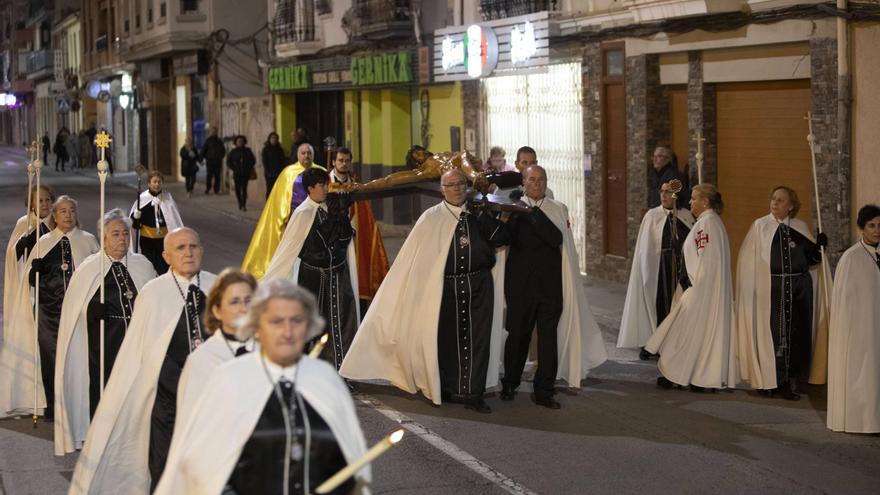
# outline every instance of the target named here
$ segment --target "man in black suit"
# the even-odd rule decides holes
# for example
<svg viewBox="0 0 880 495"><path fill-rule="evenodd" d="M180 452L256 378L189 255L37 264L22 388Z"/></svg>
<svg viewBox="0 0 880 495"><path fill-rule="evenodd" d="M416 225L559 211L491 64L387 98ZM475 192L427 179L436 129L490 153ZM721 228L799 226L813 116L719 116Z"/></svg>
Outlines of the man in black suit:
<svg viewBox="0 0 880 495"><path fill-rule="evenodd" d="M661 200L659 192L662 185L676 179L680 181L683 186L682 190L678 192L677 197L676 208L681 209L687 209L689 204L691 194L688 177L678 169L678 160L676 155L669 146L661 145L655 148L652 158L653 173L650 174L650 183L648 193L648 208L655 208L661 204Z"/></svg>
<svg viewBox="0 0 880 495"><path fill-rule="evenodd" d="M537 404L553 409L560 409L560 404L554 398L554 386L558 368L557 343L557 328L563 308L562 269L562 254L563 234L541 209L546 200L547 178L545 170L534 164L523 171L523 184L524 194L522 201L532 209L531 213L512 217L508 223L511 241L505 274L505 294L507 306L507 328L509 333L504 354L504 370L502 400L513 400L528 354L532 331L537 326L538 367L534 379L534 399Z"/></svg>

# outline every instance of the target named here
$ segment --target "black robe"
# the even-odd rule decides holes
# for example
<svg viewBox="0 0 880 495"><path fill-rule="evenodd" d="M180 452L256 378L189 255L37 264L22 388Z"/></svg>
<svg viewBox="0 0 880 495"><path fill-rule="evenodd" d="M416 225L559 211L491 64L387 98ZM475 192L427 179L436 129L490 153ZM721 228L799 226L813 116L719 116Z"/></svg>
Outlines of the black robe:
<svg viewBox="0 0 880 495"><path fill-rule="evenodd" d="M162 253L164 249L164 237L168 232L166 221L162 213L161 208L155 207L151 202L139 209L142 217L138 220L140 227L138 230L140 253L147 257L153 266L159 276L166 273L168 269L168 265L162 257Z"/></svg>
<svg viewBox="0 0 880 495"><path fill-rule="evenodd" d="M326 319L326 330L330 335L330 340L319 356L339 369L357 330L357 311L352 283L346 256L348 247L354 235L347 212L329 214L319 207L309 232L299 253L301 261L298 276L298 284L310 290L318 299L320 314Z"/></svg>
<svg viewBox="0 0 880 495"><path fill-rule="evenodd" d="M28 234L21 236L16 243L16 260L25 260L25 254L29 255L32 252L38 238L36 228ZM48 226L41 221L40 224L40 236L47 234L51 231Z"/></svg>
<svg viewBox="0 0 880 495"><path fill-rule="evenodd" d="M509 235L505 226L490 214L473 215L462 211L452 238L446 262L438 328L438 357L442 394L450 397L462 399L481 396L485 390L489 356L494 304L494 284L491 271L495 263L495 249L509 243Z"/></svg>
<svg viewBox="0 0 880 495"><path fill-rule="evenodd" d="M284 411L274 390L268 398L256 427L244 446L223 493L274 495L283 493L285 455L287 436L284 424ZM287 481L291 494L304 494L305 445L308 440L309 492L313 492L318 486L347 465L346 461L336 438L326 422L301 395L295 393L291 382L282 379L279 385L284 399L294 417L291 434L296 436L301 455L290 460L289 477ZM329 493L338 494L350 493L354 486L355 479L351 478ZM305 425L303 406L306 412L305 416L308 420L308 429Z"/></svg>
<svg viewBox="0 0 880 495"><path fill-rule="evenodd" d="M47 401L46 418L50 419L54 418L54 385L57 342L62 306L66 291L75 268L70 243L66 235L62 237L42 258L42 269L39 282L38 335L41 374ZM32 270L29 275L30 285L35 286L36 280L36 272Z"/></svg>
<svg viewBox="0 0 880 495"><path fill-rule="evenodd" d="M152 490L157 485L165 465L175 424L177 393L180 376L187 357L208 337L202 328L202 319L205 309L206 295L192 284L187 291L186 303L171 337L159 375L156 394L150 419L149 462Z"/></svg>
<svg viewBox="0 0 880 495"><path fill-rule="evenodd" d="M674 294L684 266L682 251L683 242L691 229L673 214L668 215L663 228L661 246L661 254L658 275L656 302L655 300L657 321L658 327L668 314L671 307ZM675 229L671 228L675 224Z"/></svg>
<svg viewBox="0 0 880 495"><path fill-rule="evenodd" d="M138 291L124 263L114 261L105 277L105 295L104 334L105 338L104 347L104 384L108 380L131 318L134 302ZM88 340L90 417L94 416L100 397L100 323L102 315L87 311ZM100 290L92 297L91 302L100 302Z"/></svg>
<svg viewBox="0 0 880 495"><path fill-rule="evenodd" d="M808 379L811 355L813 311L813 294L812 279L809 273L810 266L822 261L819 247L799 232L785 225L780 223L771 243L770 269L771 273L771 315L770 326L775 350L777 383L780 387L794 378Z"/></svg>

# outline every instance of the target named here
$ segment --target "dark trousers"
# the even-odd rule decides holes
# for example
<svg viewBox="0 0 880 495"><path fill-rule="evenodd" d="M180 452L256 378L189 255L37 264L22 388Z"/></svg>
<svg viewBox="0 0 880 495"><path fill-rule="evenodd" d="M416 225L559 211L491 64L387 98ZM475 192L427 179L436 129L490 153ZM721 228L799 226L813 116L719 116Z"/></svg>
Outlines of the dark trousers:
<svg viewBox="0 0 880 495"><path fill-rule="evenodd" d="M58 328L60 321L60 308L44 307L41 303L38 339L40 360L41 376L46 398L46 404L45 417L50 419L54 417L55 365L56 361L58 332Z"/></svg>
<svg viewBox="0 0 880 495"><path fill-rule="evenodd" d="M187 192L190 193L193 191L195 183L196 183L196 174L192 174L190 175L186 175L184 176L185 180L185 187Z"/></svg>
<svg viewBox="0 0 880 495"><path fill-rule="evenodd" d="M212 160L207 161L206 188L206 194L209 193L213 186L214 194L219 193L220 189L222 169L222 163L221 159L216 161Z"/></svg>
<svg viewBox="0 0 880 495"><path fill-rule="evenodd" d="M776 352L776 374L778 387L794 379L799 379L805 384L809 377L812 346L813 299L812 280L809 273L790 277L771 277L771 332ZM780 299L787 302L780 304ZM786 286L786 278L790 285ZM791 304L786 303L790 300Z"/></svg>
<svg viewBox="0 0 880 495"><path fill-rule="evenodd" d="M557 328L562 310L561 302L557 300L542 299L539 294L526 294L515 297L507 297L507 328L509 333L506 341L504 355L504 368L505 372L502 383L513 388L519 387L521 377L528 355L532 332L537 324L537 337L538 365L533 384L536 396L548 396L553 394L558 367L557 344Z"/></svg>
<svg viewBox="0 0 880 495"><path fill-rule="evenodd" d="M266 198L268 199L269 195L270 195L276 181L278 177L277 175L271 176L266 175Z"/></svg>
<svg viewBox="0 0 880 495"><path fill-rule="evenodd" d="M249 176L240 176L236 175L232 178L234 179L234 184L235 194L238 201L238 205L240 209L246 208L247 196L247 191L249 179Z"/></svg>
<svg viewBox="0 0 880 495"><path fill-rule="evenodd" d="M331 341L323 349L319 356L339 369L357 331L357 317L354 293L352 287L348 264L344 262L333 268L316 268L301 262L297 283L308 289L317 297L321 316L325 319L326 332L330 334Z"/></svg>
<svg viewBox="0 0 880 495"><path fill-rule="evenodd" d="M65 167L67 160L67 158L60 155L56 155L56 159L55 168L57 172L59 169L59 162L60 164L60 169L61 171L65 171Z"/></svg>

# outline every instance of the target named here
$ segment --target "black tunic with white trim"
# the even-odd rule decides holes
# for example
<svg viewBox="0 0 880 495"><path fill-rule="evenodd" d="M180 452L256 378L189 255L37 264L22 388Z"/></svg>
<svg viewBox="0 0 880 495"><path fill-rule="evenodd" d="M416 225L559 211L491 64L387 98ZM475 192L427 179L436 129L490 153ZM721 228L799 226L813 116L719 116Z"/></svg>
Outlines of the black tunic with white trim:
<svg viewBox="0 0 880 495"><path fill-rule="evenodd" d="M490 214L474 215L447 204L451 214L459 217L447 257L438 328L438 358L442 391L445 395L465 397L481 395L485 389L488 365L494 303L494 286L491 270L495 263L495 249L509 243L509 234L504 224Z"/></svg>

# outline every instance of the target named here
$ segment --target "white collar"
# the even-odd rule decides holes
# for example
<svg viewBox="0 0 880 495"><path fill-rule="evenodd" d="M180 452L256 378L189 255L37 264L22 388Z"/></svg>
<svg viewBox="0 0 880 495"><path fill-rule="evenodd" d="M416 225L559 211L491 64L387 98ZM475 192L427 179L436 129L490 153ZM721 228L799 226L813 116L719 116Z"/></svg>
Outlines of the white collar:
<svg viewBox="0 0 880 495"><path fill-rule="evenodd" d="M60 228L56 226L55 228L58 232L59 236L65 237L65 236L69 238L74 234L77 229L77 227L75 227L65 234Z"/></svg>
<svg viewBox="0 0 880 495"><path fill-rule="evenodd" d="M466 207L466 203L464 203L460 206L453 205L444 199L443 201L446 207L457 217L463 212L467 211Z"/></svg>
<svg viewBox="0 0 880 495"><path fill-rule="evenodd" d="M714 211L712 208L708 208L702 212L697 218L699 219L710 213L714 213Z"/></svg>
<svg viewBox="0 0 880 495"><path fill-rule="evenodd" d="M110 255L105 252L105 254L111 261L112 262L118 262L122 263L127 261L127 254L122 257L123 258L117 259Z"/></svg>
<svg viewBox="0 0 880 495"><path fill-rule="evenodd" d="M326 202L319 203L315 201L309 196L307 196L306 201L308 202L317 208L319 208L325 211L326 213L328 210L328 206L327 208Z"/></svg>
<svg viewBox="0 0 880 495"><path fill-rule="evenodd" d="M273 381L276 382L283 377L285 379L291 382L295 382L296 377L297 365L295 365L288 367L282 367L272 362L269 358L264 355L261 355L261 359L265 365L268 372Z"/></svg>
<svg viewBox="0 0 880 495"><path fill-rule="evenodd" d="M536 206L540 208L540 206L544 203L546 199L546 195L543 197L537 200L531 198L525 195L523 197L524 202L529 206L532 207Z"/></svg>
<svg viewBox="0 0 880 495"><path fill-rule="evenodd" d="M331 178L337 180L338 182L345 183L352 181L351 176L350 174L345 176L340 175L335 172L335 169L331 169L330 174Z"/></svg>
<svg viewBox="0 0 880 495"><path fill-rule="evenodd" d="M200 271L198 272L190 278L187 278L181 274L177 273L170 269L169 269L168 273L172 275L172 277L176 278L181 285L181 287L187 287L190 285L194 285L198 286L198 278Z"/></svg>

